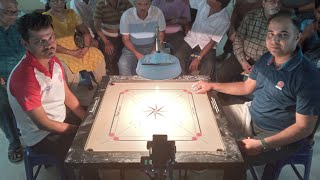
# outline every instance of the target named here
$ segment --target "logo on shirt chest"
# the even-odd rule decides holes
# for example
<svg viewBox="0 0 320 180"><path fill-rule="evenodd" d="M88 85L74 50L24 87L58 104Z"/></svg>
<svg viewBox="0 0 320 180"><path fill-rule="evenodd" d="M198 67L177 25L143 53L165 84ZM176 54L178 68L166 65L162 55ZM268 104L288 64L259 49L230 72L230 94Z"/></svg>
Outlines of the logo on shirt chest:
<svg viewBox="0 0 320 180"><path fill-rule="evenodd" d="M282 89L284 86L284 82L283 81L279 81L275 87L280 90L282 90Z"/></svg>
<svg viewBox="0 0 320 180"><path fill-rule="evenodd" d="M29 96L25 96L21 98L22 102L27 103L31 101L31 97Z"/></svg>
<svg viewBox="0 0 320 180"><path fill-rule="evenodd" d="M43 91L44 92L48 92L52 89L53 85L51 84L47 86Z"/></svg>

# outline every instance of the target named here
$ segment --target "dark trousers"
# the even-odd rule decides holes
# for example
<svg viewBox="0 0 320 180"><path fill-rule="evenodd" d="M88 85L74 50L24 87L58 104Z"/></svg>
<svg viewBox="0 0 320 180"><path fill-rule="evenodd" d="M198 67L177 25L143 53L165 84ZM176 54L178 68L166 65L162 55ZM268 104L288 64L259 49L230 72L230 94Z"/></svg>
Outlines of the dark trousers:
<svg viewBox="0 0 320 180"><path fill-rule="evenodd" d="M239 80L240 74L245 70L243 70L241 65L234 54L232 52L230 57L226 59L222 59L217 61L216 68L215 72L212 73L212 77L210 78L214 81L219 82L230 82ZM255 61L253 60L248 60L249 64L253 65Z"/></svg>
<svg viewBox="0 0 320 180"><path fill-rule="evenodd" d="M175 55L179 60L180 61L180 65L182 69L182 75L189 74L189 68L190 60L194 59L190 57L192 53L200 52L201 50L199 46L196 47L192 49L187 42L183 41L183 42ZM199 75L206 75L210 77L211 76L215 66L215 56L216 54L214 49L212 49L208 51L208 52L202 59L198 68L200 71Z"/></svg>
<svg viewBox="0 0 320 180"><path fill-rule="evenodd" d="M255 156L248 156L244 155L243 157L247 165L256 166L257 166L277 161L278 160L286 159L287 158L293 154L298 151L299 148L304 146L310 142L307 138L306 138L294 143L293 143L283 146L278 150L273 149L269 151L265 152L263 152ZM252 125L252 130L255 139L262 139L276 134L279 132L276 132L268 131L258 127L259 126L255 125L254 120L251 121Z"/></svg>
<svg viewBox="0 0 320 180"><path fill-rule="evenodd" d="M106 67L106 71L108 75L117 75L119 74L118 65L117 65L123 49L124 45L122 41L121 36L117 36L119 37L107 37L108 40L113 44L114 48L114 50L112 54L111 55L104 52L105 47L102 41L99 44L99 49L102 50L103 53L105 57Z"/></svg>
<svg viewBox="0 0 320 180"><path fill-rule="evenodd" d="M169 47L171 51L171 54L175 54L181 45L184 41L184 39L185 35L183 31L178 31L178 32L170 34L165 34L165 37L166 47Z"/></svg>
<svg viewBox="0 0 320 180"><path fill-rule="evenodd" d="M41 153L48 154L55 157L63 163L66 155L73 141L76 134L77 133L69 134L59 134L51 133L48 135L38 143L35 145L31 147L35 152ZM98 179L98 172L94 170L86 169L80 169L80 176L82 176L85 180L90 179L94 180ZM81 121L80 119L75 116L71 111L66 118L65 123L76 125L80 125ZM65 169L67 173L68 179L68 180L73 179L76 177L73 173L71 169Z"/></svg>
<svg viewBox="0 0 320 180"><path fill-rule="evenodd" d="M12 110L9 104L7 93L5 85L1 85L0 83L0 127L1 129L4 133L9 142L9 149L12 150L20 147L21 145L19 138L18 131L16 125L15 118L13 114Z"/></svg>

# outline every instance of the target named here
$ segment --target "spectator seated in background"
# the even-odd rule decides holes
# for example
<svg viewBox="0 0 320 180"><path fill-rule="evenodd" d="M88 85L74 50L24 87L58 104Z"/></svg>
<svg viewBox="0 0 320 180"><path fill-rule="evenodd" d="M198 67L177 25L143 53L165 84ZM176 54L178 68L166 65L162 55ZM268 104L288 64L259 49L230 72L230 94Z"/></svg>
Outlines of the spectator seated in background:
<svg viewBox="0 0 320 180"><path fill-rule="evenodd" d="M284 8L286 8L286 10L290 10L295 13L296 16L300 19L309 19L313 17L314 3L315 0L281 0L281 3Z"/></svg>
<svg viewBox="0 0 320 180"><path fill-rule="evenodd" d="M232 43L233 43L235 39L235 35L237 30L240 25L241 22L247 13L255 9L262 8L262 1L264 0L234 0L235 2L232 13L231 17L229 30L228 33L228 39L224 47L224 52L231 53L232 53Z"/></svg>
<svg viewBox="0 0 320 180"><path fill-rule="evenodd" d="M145 55L155 51L155 33L156 27L159 27L159 31L160 41L162 43L164 39L164 32L166 25L165 21L164 16L160 9L156 7L151 5L151 0L134 0L134 7L131 8L125 11L121 18L120 23L120 32L122 35L122 40L125 46L122 51L122 54L119 60L118 65L120 75L124 75L128 76L136 74L136 69L138 61Z"/></svg>
<svg viewBox="0 0 320 180"><path fill-rule="evenodd" d="M167 47L171 48L171 53L174 54L183 42L185 40L183 40L185 36L190 29L191 16L190 13L189 1L187 0L153 0L151 4L157 7L163 12L166 22L165 37L166 47Z"/></svg>
<svg viewBox="0 0 320 180"><path fill-rule="evenodd" d="M233 44L233 48L234 52L229 59L225 61L221 67L219 67L212 78L218 82L228 82L232 81L235 77L240 75L240 73L244 71L248 74L251 72L252 66L267 50L265 42L265 36L267 33L267 22L270 16L280 11L281 4L279 0L263 0L263 8L256 9L249 12L244 18L241 22L239 27L237 30Z"/></svg>
<svg viewBox="0 0 320 180"><path fill-rule="evenodd" d="M235 136L238 140L238 145L243 155L245 162L250 165L261 165L289 157L289 156L311 141L307 137L314 131L317 120L320 113L320 77L320 73L304 56L299 46L297 46L301 36L299 24L287 13L278 13L270 18L268 22L268 28L266 38L266 45L269 51L262 56L255 64L248 79L244 82L224 83L209 83L202 81L197 83L192 87L199 93L204 93L210 90L215 90L224 93L234 95L244 95L254 93L255 95L252 101L244 104L238 104L227 106L223 108Z"/></svg>
<svg viewBox="0 0 320 180"><path fill-rule="evenodd" d="M84 24L89 30L92 38L96 37L95 36L94 31L93 32L94 28L93 15L96 2L96 0L71 0L70 3L70 9L72 9L82 20ZM95 46L97 47L98 45L96 44ZM93 42L96 43L97 43L97 41Z"/></svg>
<svg viewBox="0 0 320 180"><path fill-rule="evenodd" d="M20 44L21 37L17 30L16 23L15 23L19 12L17 8L17 4L16 0L0 0L0 65L0 128L4 133L9 143L8 152L8 158L10 162L20 162L23 158L23 150L20 142L19 137L15 123L15 119L8 101L8 98L6 88L6 83L9 76L12 70L25 54L25 48Z"/></svg>
<svg viewBox="0 0 320 180"><path fill-rule="evenodd" d="M183 42L180 46L175 56L179 59L182 70L182 74L188 74L198 70L200 70L200 75L205 75L210 76L214 69L215 61L215 49L213 49L217 43L219 43L228 29L230 22L230 17L225 7L227 6L230 0L191 0L189 1L191 8L198 9L196 17L191 29L185 37ZM189 66L190 55L197 52L200 53L193 58Z"/></svg>
<svg viewBox="0 0 320 180"><path fill-rule="evenodd" d="M69 9L65 9L65 0L49 0L48 3L50 8L51 9L44 13L51 16L53 20L52 24L54 29L57 41L57 56L66 66L65 70L66 74L67 81L71 86L72 91L73 89L73 84L77 84L79 81L76 75L80 72L85 81L84 85L88 86L89 90L93 89L91 79L92 79L98 83L105 74L103 54L96 48L91 45L92 40L88 28L85 26L79 16L76 15L73 10ZM74 36L76 31L80 34L82 34L80 39L83 40L82 44L76 44Z"/></svg>
<svg viewBox="0 0 320 180"><path fill-rule="evenodd" d="M132 7L131 3L127 0L98 0L95 6L94 17L94 24L95 30L100 38L103 44L102 48L105 56L106 65L106 69L108 74L118 74L119 72L117 64L121 55L121 52L124 46L119 31L120 20L123 12Z"/></svg>
<svg viewBox="0 0 320 180"><path fill-rule="evenodd" d="M230 31L228 34L229 38L234 42L235 38L235 34L241 23L244 18L247 14L249 12L256 9L260 9L263 7L262 4L263 0L236 0L232 14L231 18Z"/></svg>
<svg viewBox="0 0 320 180"><path fill-rule="evenodd" d="M305 55L310 61L316 65L319 70L320 68L320 0L315 0L315 6L314 13L315 19L311 20L309 24L304 28L300 42Z"/></svg>

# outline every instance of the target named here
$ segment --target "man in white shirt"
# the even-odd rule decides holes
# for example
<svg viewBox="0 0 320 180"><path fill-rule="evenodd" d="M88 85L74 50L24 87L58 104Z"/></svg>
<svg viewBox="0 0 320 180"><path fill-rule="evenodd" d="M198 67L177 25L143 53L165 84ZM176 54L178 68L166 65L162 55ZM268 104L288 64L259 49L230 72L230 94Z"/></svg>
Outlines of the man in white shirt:
<svg viewBox="0 0 320 180"><path fill-rule="evenodd" d="M163 42L164 36L164 32L166 25L164 16L160 9L156 7L151 5L151 0L134 0L134 6L136 6L125 11L121 18L120 23L120 32L122 35L122 40L125 46L122 51L122 54L119 60L118 65L120 75L132 75L136 74L136 70L137 62L145 55L150 53L155 50L155 29L158 25L160 33L160 42Z"/></svg>
<svg viewBox="0 0 320 180"><path fill-rule="evenodd" d="M225 8L228 4L230 0L189 0L191 8L198 9L197 13L196 18L191 30L186 36L183 43L180 47L175 55L180 61L180 64L182 68L182 74L190 73L199 69L201 75L206 75L210 76L213 70L214 66L215 52L214 48L216 44L220 42L227 30L230 24L230 16ZM199 53L194 56L189 66L190 55L194 53Z"/></svg>

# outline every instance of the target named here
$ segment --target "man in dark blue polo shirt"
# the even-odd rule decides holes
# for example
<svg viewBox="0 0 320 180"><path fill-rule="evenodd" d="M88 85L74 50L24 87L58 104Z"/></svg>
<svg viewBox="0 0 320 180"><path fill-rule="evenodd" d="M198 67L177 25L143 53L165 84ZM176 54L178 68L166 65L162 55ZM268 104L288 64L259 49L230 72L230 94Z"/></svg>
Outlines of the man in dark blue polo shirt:
<svg viewBox="0 0 320 180"><path fill-rule="evenodd" d="M284 158L295 152L304 143L306 138L311 135L316 125L317 119L320 114L320 73L304 56L297 44L301 36L298 25L291 17L289 13L278 13L269 19L268 24L268 29L266 37L266 44L269 51L260 58L256 63L249 77L245 82L227 83L209 83L201 81L193 85L194 90L198 93L204 93L210 90L214 90L228 94L237 95L246 95L254 92L254 97L252 101L247 103L228 106L224 108L228 120L234 130L236 137L240 139L238 144L240 149L244 154L244 158L249 164L258 165Z"/></svg>

